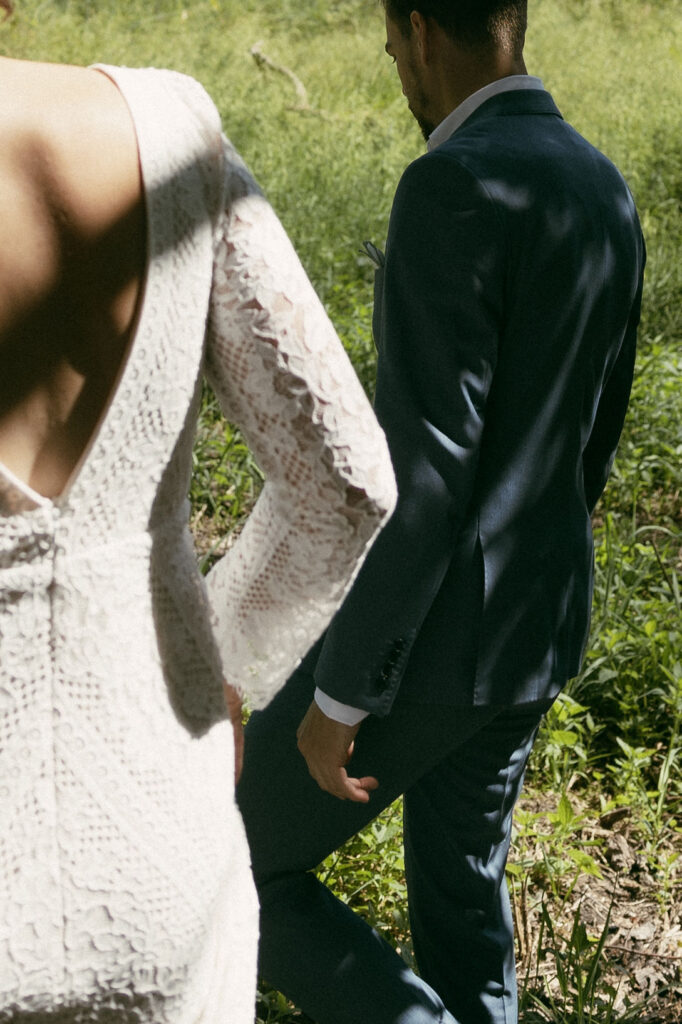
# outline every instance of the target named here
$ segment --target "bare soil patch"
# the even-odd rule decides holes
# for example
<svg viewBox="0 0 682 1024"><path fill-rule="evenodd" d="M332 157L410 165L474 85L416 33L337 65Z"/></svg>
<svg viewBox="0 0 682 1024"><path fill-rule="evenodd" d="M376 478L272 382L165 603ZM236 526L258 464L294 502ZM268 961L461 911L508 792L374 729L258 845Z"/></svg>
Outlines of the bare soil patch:
<svg viewBox="0 0 682 1024"><path fill-rule="evenodd" d="M545 1000L547 989L561 1002L556 965L556 949L549 949L546 930L540 950L542 901L550 913L558 948L566 955L577 914L591 939L600 937L606 928L606 939L600 963L598 989L605 993L608 986L615 990L614 1021L630 1007L640 1004L634 1019L640 1024L682 1024L682 890L680 837L673 834L656 846L655 857L645 855L642 833L630 808L620 808L594 820L586 814L586 821L573 840L578 847L584 844L599 866L601 877L581 873L571 889L572 877L565 878L565 893L560 882L558 896L554 896L542 882L542 872L529 871L527 886L516 894L515 902L520 982L528 976L530 989ZM533 813L546 814L556 812L558 800L554 794L522 796L521 807ZM523 1024L550 1019L531 1009ZM537 846L538 867L544 861L542 850ZM580 803L572 796L574 807Z"/></svg>

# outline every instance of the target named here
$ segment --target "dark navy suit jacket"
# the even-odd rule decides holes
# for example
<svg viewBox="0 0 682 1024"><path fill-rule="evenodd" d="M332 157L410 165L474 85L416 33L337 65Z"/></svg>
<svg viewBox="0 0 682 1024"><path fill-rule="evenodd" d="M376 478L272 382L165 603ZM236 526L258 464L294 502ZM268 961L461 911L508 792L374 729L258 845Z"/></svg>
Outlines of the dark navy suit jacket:
<svg viewBox="0 0 682 1024"><path fill-rule="evenodd" d="M387 714L398 691L425 703L510 705L552 696L579 670L588 630L592 591L593 547L590 515L605 484L622 427L632 379L645 249L632 197L618 170L563 120L550 95L540 89L505 92L486 100L447 141L409 166L399 183L390 220L385 263L376 280L374 328L378 357L375 409L388 438L399 487L398 509L373 547L348 597L309 659L318 686L333 698L380 715Z"/></svg>

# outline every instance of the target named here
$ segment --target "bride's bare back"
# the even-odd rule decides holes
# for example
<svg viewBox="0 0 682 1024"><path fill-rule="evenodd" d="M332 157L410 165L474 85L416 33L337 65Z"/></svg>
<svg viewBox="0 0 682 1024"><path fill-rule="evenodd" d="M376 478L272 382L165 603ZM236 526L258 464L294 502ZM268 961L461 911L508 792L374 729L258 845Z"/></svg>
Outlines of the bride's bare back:
<svg viewBox="0 0 682 1024"><path fill-rule="evenodd" d="M109 78L94 70L0 59L0 462L42 495L54 498L64 490L105 409L123 362L132 333L145 268L145 218L135 133L125 101Z"/></svg>

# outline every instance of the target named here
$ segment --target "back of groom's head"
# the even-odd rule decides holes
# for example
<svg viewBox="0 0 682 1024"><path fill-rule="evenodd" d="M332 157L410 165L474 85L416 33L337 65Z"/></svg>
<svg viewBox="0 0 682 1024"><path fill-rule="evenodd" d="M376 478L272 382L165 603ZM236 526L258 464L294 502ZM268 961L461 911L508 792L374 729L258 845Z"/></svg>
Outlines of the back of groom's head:
<svg viewBox="0 0 682 1024"><path fill-rule="evenodd" d="M487 50L501 47L510 54L519 56L523 49L527 19L527 0L381 0L389 18L407 35L411 33L410 13L417 10L424 18L431 18L461 47L474 50Z"/></svg>

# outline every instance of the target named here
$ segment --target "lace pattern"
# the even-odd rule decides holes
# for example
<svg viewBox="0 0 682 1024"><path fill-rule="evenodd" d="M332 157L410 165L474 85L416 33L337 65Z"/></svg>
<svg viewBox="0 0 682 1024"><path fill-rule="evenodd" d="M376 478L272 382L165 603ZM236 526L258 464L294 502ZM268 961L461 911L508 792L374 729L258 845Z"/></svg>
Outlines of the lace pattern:
<svg viewBox="0 0 682 1024"><path fill-rule="evenodd" d="M216 631L229 680L247 693L257 708L269 699L324 628L353 579L337 572L340 563L360 559L376 533L375 506L389 512L392 483L390 466L371 408L279 222L226 141L227 212L220 226L211 306L207 370L227 417L241 424L266 476L266 485L238 543L207 578Z"/></svg>
<svg viewBox="0 0 682 1024"><path fill-rule="evenodd" d="M51 502L0 469L0 1022L146 1022L150 1024L246 1024L253 1019L257 914L242 826L234 801L232 736L222 697L222 673L261 704L275 692L336 609L372 538L394 503L394 486L383 435L329 323L272 211L221 131L216 109L198 84L173 72L103 68L127 99L137 132L149 222L148 270L139 323L127 363L95 436L65 494ZM187 492L201 377L204 365L226 413L243 427L268 478L261 498L241 538L203 583L187 529Z"/></svg>

